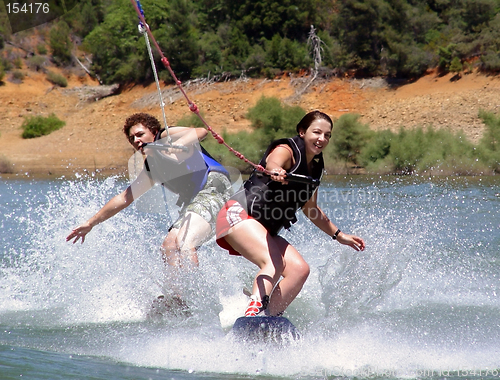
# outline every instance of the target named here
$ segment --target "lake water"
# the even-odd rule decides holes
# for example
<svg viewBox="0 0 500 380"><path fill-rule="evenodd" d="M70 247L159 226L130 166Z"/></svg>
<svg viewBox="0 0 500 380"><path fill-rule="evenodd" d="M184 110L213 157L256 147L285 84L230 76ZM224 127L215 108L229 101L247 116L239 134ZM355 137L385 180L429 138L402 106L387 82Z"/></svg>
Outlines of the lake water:
<svg viewBox="0 0 500 380"><path fill-rule="evenodd" d="M299 222L282 235L298 248L311 267L311 274L302 292L285 314L302 333L302 340L281 346L252 344L239 341L228 332L233 321L242 314L246 300L241 289L249 287L256 269L242 258L231 257L217 247L213 240L200 249L200 267L183 275L175 285L182 292L193 313L192 317L152 320L147 317L152 300L167 289L169 276L158 252L169 221L164 213L144 212L146 206L131 207L97 227L88 236L84 244L71 244L64 241L71 228L90 217L111 197L126 187L126 181L120 178L102 179L87 177L76 180L0 180L0 379L242 379L255 378L332 379L336 378L381 379L500 379L500 177L455 178L359 177L330 177L320 187L319 204L342 230L364 237L368 248L360 253L334 242L300 215ZM163 209L162 198L158 196L155 209Z"/></svg>

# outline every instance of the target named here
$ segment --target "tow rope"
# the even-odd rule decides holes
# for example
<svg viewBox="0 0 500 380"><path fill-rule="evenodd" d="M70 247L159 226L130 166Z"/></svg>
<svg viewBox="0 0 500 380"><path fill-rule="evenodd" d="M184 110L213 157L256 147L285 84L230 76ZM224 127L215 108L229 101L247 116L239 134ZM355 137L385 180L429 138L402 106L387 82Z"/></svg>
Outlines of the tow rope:
<svg viewBox="0 0 500 380"><path fill-rule="evenodd" d="M140 21L138 28L140 33L144 34L146 41L151 62L160 99L160 105L162 110L165 128L168 132L168 127L165 114L163 98L161 92L156 67L154 63L153 55L149 40L151 40L160 56L162 63L169 72L179 90L186 101L190 110L199 118L206 128L212 135L218 143L223 145L232 153L237 157L253 167L256 170L265 174L270 175L274 174L267 170L261 165L256 164L249 160L241 153L237 151L227 144L224 140L205 120L201 115L196 104L190 100L182 85L182 83L176 76L170 65L170 63L167 58L163 53L158 43L152 33L147 23L146 23L140 0L130 0L137 14ZM170 136L168 136L169 141L170 143Z"/></svg>

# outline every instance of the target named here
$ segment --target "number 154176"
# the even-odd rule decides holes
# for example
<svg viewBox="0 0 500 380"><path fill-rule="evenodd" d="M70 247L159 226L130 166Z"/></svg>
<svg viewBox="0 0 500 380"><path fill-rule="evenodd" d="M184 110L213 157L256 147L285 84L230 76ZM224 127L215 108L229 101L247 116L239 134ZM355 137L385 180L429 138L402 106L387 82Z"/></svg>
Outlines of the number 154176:
<svg viewBox="0 0 500 380"><path fill-rule="evenodd" d="M49 3L31 3L27 4L27 3L22 4L18 3L5 3L6 7L9 14L11 13L15 14L20 13L31 13L29 14L37 13L35 14L42 13L49 13Z"/></svg>

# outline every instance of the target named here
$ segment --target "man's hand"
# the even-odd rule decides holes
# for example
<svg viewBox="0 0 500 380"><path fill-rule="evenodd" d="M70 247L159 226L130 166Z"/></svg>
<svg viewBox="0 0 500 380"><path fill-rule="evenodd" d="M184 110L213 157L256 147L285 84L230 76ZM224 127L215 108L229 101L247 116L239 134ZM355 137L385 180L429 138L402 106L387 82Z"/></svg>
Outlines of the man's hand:
<svg viewBox="0 0 500 380"><path fill-rule="evenodd" d="M77 243L81 238L81 243L83 244L85 240L85 236L91 231L93 227L87 222L79 226L74 228L70 234L66 237L66 241L70 241L70 240L74 239L73 244Z"/></svg>

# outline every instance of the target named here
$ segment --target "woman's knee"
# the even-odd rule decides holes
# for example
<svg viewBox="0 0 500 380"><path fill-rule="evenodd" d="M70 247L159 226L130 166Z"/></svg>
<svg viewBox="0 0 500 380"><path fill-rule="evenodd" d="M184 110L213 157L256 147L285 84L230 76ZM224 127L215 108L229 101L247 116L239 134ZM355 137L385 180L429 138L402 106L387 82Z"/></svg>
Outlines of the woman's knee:
<svg viewBox="0 0 500 380"><path fill-rule="evenodd" d="M301 266L301 275L303 278L305 283L305 279L306 281L310 273L310 267L305 261Z"/></svg>
<svg viewBox="0 0 500 380"><path fill-rule="evenodd" d="M261 272L265 273L273 279L273 283L276 283L282 275L285 267L283 261L279 259L277 260L271 260L269 259L268 261L264 262L264 264L260 266Z"/></svg>
<svg viewBox="0 0 500 380"><path fill-rule="evenodd" d="M298 261L294 261L290 266L290 263L287 263L287 275L290 275L294 277L297 281L297 282L304 283L307 279L310 273L310 268L306 261L300 260L296 260Z"/></svg>

